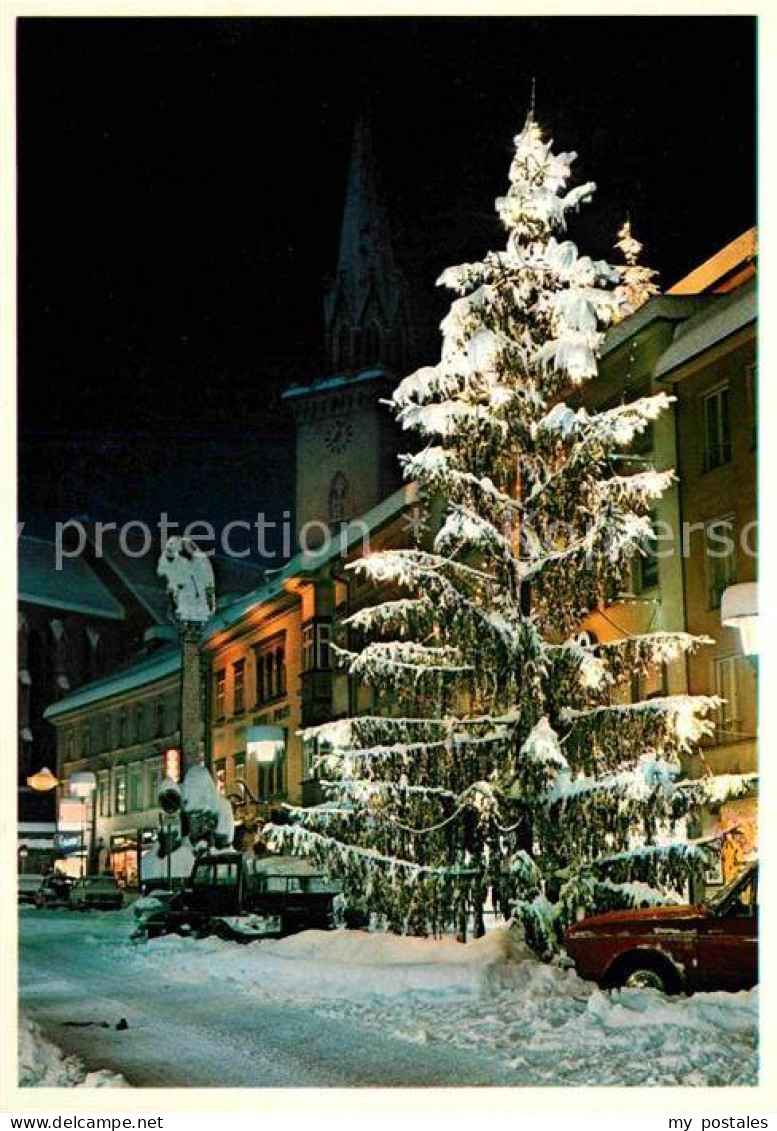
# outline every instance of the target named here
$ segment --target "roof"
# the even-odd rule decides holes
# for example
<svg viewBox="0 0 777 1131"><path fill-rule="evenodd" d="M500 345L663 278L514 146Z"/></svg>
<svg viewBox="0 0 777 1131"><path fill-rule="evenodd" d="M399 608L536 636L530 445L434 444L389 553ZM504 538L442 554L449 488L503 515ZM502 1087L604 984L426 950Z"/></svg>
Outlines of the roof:
<svg viewBox="0 0 777 1131"><path fill-rule="evenodd" d="M97 702L136 690L179 672L181 667L181 652L177 644L170 647L161 648L149 656L145 656L117 670L110 675L84 685L71 694L51 705L44 711L44 717L51 720Z"/></svg>
<svg viewBox="0 0 777 1131"><path fill-rule="evenodd" d="M669 288L669 294L682 295L713 291L721 293L733 289L742 279L743 274L748 275L754 272L754 260L757 253L757 229L751 228L725 246Z"/></svg>
<svg viewBox="0 0 777 1131"><path fill-rule="evenodd" d="M417 496L417 489L414 483L405 485L347 526L343 537L339 535L331 539L325 548L305 553L300 552L289 561L286 566L271 575L264 584L231 605L215 614L207 624L202 643L206 643L220 633L239 623L249 611L257 609L284 591L286 583L294 577L308 576L350 550L361 542L365 528L371 535L414 502Z"/></svg>
<svg viewBox="0 0 777 1131"><path fill-rule="evenodd" d="M124 609L92 571L83 557L63 557L58 568L55 543L47 540L23 535L18 541L18 567L19 601L114 620L124 620Z"/></svg>
<svg viewBox="0 0 777 1131"><path fill-rule="evenodd" d="M677 368L721 342L757 319L757 296L756 281L753 279L729 294L705 296L703 307L691 318L678 327L674 340L659 358L654 371L656 377L665 378Z"/></svg>
<svg viewBox="0 0 777 1131"><path fill-rule="evenodd" d="M376 365L353 374L340 373L319 379L305 386L299 385L292 385L282 392L282 398L287 400L315 394L327 392L345 387L376 380L380 378L390 378L394 375L382 365Z"/></svg>
<svg viewBox="0 0 777 1131"><path fill-rule="evenodd" d="M657 295L648 300L631 315L615 325L606 333L600 355L605 356L614 351L652 323L659 321L682 321L692 316L698 310L702 299L692 296Z"/></svg>

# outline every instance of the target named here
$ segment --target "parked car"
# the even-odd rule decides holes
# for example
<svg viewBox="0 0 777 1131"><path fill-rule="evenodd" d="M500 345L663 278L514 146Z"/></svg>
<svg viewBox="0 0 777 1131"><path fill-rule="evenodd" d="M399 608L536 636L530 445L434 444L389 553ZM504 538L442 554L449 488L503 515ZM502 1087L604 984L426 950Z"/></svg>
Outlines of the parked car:
<svg viewBox="0 0 777 1131"><path fill-rule="evenodd" d="M44 875L30 873L28 874L19 874L17 886L18 898L19 904L34 904L36 900L36 896L44 879Z"/></svg>
<svg viewBox="0 0 777 1131"><path fill-rule="evenodd" d="M77 880L73 885L70 894L70 905L72 909L81 911L93 909L106 910L119 910L123 905L123 895L114 876L88 876Z"/></svg>
<svg viewBox="0 0 777 1131"><path fill-rule="evenodd" d="M71 890L74 882L72 878L58 872L53 872L44 877L35 895L34 900L36 907L69 907Z"/></svg>
<svg viewBox="0 0 777 1131"><path fill-rule="evenodd" d="M606 913L585 918L570 927L565 938L566 950L580 975L595 981L605 988L643 986L653 987L667 993L721 990L734 991L752 988L758 981L758 941L757 864L752 864L707 901L694 905L671 905Z"/></svg>

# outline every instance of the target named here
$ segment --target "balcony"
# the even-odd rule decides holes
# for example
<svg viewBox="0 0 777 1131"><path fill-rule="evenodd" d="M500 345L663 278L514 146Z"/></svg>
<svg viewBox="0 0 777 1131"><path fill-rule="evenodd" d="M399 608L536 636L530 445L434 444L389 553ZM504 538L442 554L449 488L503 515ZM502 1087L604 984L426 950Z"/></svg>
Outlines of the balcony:
<svg viewBox="0 0 777 1131"><path fill-rule="evenodd" d="M301 680L302 701L301 706L301 721L303 726L313 726L329 720L332 714L332 702L333 674L331 670L323 669L313 669L302 673Z"/></svg>

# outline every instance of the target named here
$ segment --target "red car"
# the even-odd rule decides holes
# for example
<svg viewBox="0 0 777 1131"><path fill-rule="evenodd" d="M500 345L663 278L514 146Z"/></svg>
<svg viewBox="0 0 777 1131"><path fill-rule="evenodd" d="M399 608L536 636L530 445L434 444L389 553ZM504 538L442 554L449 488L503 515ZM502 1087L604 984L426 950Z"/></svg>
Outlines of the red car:
<svg viewBox="0 0 777 1131"><path fill-rule="evenodd" d="M757 865L752 864L705 903L694 905L676 905L627 910L588 917L571 926L565 937L566 950L580 976L597 981L604 988L643 986L653 987L667 993L721 990L734 991L752 988L758 981L758 938Z"/></svg>

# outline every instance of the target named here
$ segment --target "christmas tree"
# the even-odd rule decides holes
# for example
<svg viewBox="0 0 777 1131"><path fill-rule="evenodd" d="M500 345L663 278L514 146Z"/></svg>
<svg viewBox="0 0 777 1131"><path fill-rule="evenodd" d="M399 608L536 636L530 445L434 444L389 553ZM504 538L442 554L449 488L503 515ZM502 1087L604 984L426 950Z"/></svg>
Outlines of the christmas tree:
<svg viewBox="0 0 777 1131"><path fill-rule="evenodd" d="M316 808L292 809L290 823L270 831L276 846L312 854L343 880L346 900L383 916L392 930L422 934L456 927L463 938L469 920L481 934L485 904L521 920L529 941L543 957L552 954L569 920L583 911L668 899L708 864L713 845L672 839L677 823L705 801L705 784L680 781L680 761L711 728L715 698L675 696L630 703L626 694L631 678L703 644L683 632L648 634L598 646L578 630L588 615L622 589L631 558L647 549L652 533L649 510L674 477L651 469L625 475L614 458L671 403L664 392L597 413L571 407L561 398L597 375L596 355L606 328L652 292L652 274L638 267L631 233L621 231L625 268L583 256L564 235L567 217L595 192L591 182L567 190L574 153L554 153L531 114L516 140L508 192L495 203L508 236L505 249L444 272L439 282L458 294L443 322L441 360L403 379L392 396L399 423L422 439L421 449L403 459L404 471L431 504L444 500L442 519L430 546L370 553L350 567L373 581L381 600L349 617L351 647L338 652L349 673L373 687L377 711L310 730L328 799Z"/></svg>

